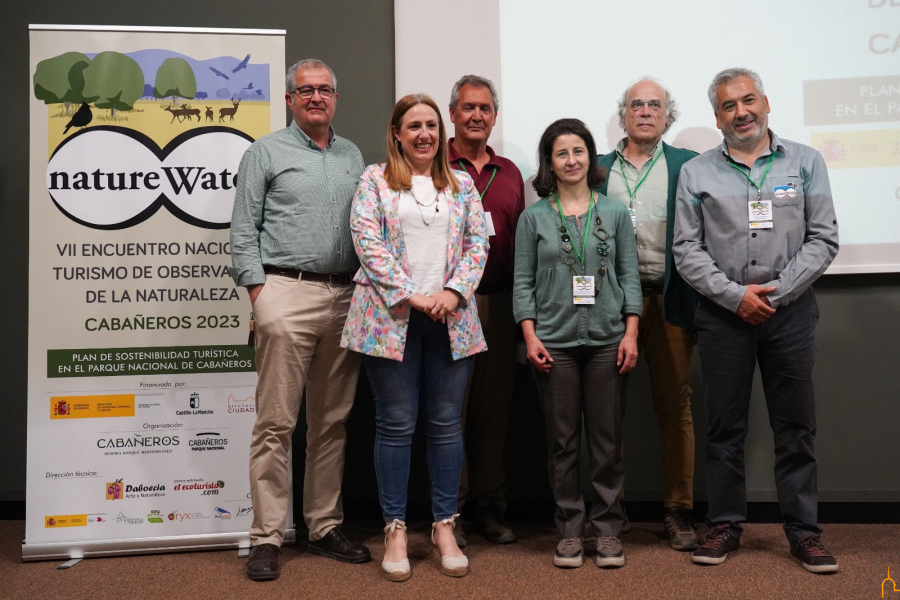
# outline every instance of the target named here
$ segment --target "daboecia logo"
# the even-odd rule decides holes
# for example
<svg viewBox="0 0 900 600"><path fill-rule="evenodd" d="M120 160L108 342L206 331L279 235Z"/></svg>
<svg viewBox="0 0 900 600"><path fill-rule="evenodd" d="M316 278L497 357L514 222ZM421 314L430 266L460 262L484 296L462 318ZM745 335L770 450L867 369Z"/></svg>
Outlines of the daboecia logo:
<svg viewBox="0 0 900 600"><path fill-rule="evenodd" d="M164 206L176 217L195 226L211 229L224 229L230 226L236 176L241 157L253 139L239 130L223 127L211 127L185 132L160 149L151 138L135 130L112 126L96 126L81 131L63 141L55 150L47 165L47 188L56 206L69 218L83 225L97 229L112 230L128 228L143 222Z"/></svg>

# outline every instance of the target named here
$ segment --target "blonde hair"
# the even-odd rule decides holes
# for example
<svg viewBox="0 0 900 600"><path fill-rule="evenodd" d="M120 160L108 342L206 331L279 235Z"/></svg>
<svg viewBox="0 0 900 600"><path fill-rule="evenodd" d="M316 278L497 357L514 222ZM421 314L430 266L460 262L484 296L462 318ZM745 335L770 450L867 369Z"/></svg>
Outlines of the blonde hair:
<svg viewBox="0 0 900 600"><path fill-rule="evenodd" d="M459 193L460 189L458 181L450 166L444 124L438 107L432 98L424 94L410 94L400 99L393 109L387 132L388 159L385 169L385 179L390 188L399 191L410 190L412 186L412 176L410 168L403 156L402 150L395 134L401 127L403 116L413 107L420 104L425 104L433 109L438 119L439 131L438 148L433 160L431 168L431 174L435 188L439 190L449 187L454 194Z"/></svg>

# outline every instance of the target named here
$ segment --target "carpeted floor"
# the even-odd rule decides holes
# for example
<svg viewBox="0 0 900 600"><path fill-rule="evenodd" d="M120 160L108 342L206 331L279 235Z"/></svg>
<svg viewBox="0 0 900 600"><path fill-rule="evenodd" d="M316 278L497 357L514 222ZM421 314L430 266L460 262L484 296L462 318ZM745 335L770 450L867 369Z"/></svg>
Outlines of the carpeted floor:
<svg viewBox="0 0 900 600"><path fill-rule="evenodd" d="M303 545L283 549L281 578L274 582L258 583L247 580L235 551L225 551L97 559L87 559L67 571L56 570L60 562L21 563L20 546L24 533L24 521L0 521L0 599L106 599L110 600L188 598L192 600L243 598L313 598L317 599L490 598L514 600L563 598L584 599L841 599L879 598L889 568L900 583L900 525L827 525L824 540L840 562L841 573L826 576L809 574L789 555L787 543L779 525L755 524L746 526L741 551L721 567L699 567L691 563L688 555L669 550L662 538L662 525L637 523L631 533L622 536L628 563L618 570L600 570L587 560L580 569L562 570L552 567L551 556L557 538L552 526L518 524L519 543L497 547L475 533L469 533L470 576L457 580L442 576L431 557L427 539L428 523L409 529L413 578L402 584L388 582L381 577L382 538L376 525L346 527L351 538L367 543L376 560L364 565L348 565L307 554ZM888 582L884 597L900 599Z"/></svg>

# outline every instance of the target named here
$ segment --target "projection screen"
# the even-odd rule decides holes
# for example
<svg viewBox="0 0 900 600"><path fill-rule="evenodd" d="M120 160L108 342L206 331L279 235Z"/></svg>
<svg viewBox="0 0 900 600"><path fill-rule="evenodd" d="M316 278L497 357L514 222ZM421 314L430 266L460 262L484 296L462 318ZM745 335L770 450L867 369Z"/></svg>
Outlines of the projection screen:
<svg viewBox="0 0 900 600"><path fill-rule="evenodd" d="M583 119L594 134L600 152L608 152L623 135L616 112L619 97L632 82L647 75L658 79L672 94L682 114L663 139L668 143L702 152L722 143L706 93L711 78L722 69L743 65L760 73L771 108L768 125L780 136L819 149L827 163L840 227L841 251L827 273L900 272L900 37L900 0L815 1L811 0L762 0L752 3L704 0L690 2L598 2L594 0L458 0L454 2L395 0L396 93L425 92L447 107L452 83L467 72L487 76L497 85L500 96L499 121L490 141L495 150L514 161L527 180L535 174L538 137L549 123L564 116Z"/></svg>

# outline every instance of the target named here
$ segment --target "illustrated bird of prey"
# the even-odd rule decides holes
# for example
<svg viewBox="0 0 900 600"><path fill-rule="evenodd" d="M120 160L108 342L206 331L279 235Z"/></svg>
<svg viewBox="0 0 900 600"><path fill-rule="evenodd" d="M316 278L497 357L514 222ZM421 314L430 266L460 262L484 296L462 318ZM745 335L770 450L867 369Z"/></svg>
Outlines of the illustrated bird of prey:
<svg viewBox="0 0 900 600"><path fill-rule="evenodd" d="M253 90L253 83L251 82L250 81L249 85L241 89L246 90Z"/></svg>
<svg viewBox="0 0 900 600"><path fill-rule="evenodd" d="M91 122L93 117L92 112L87 102L82 102L81 106L75 113L71 119L67 124L64 131L64 135L68 132L71 127L77 127L84 128Z"/></svg>
<svg viewBox="0 0 900 600"><path fill-rule="evenodd" d="M232 73L237 73L239 70L244 69L247 67L248 62L250 58L250 54L248 54L232 71Z"/></svg>
<svg viewBox="0 0 900 600"><path fill-rule="evenodd" d="M213 67L209 67L210 70L216 74L216 75L226 79L226 80L230 80L230 77L226 74L218 70Z"/></svg>

